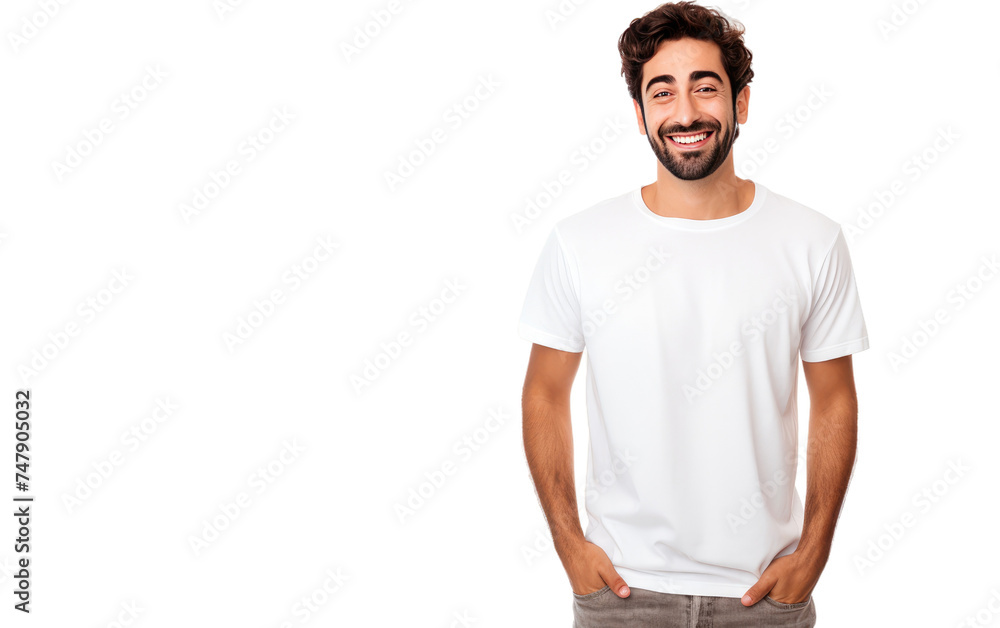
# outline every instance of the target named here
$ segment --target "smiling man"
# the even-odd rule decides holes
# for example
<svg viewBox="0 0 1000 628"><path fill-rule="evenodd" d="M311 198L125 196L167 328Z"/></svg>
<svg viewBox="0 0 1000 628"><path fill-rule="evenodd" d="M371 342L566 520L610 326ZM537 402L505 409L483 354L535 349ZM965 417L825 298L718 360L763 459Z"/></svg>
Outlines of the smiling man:
<svg viewBox="0 0 1000 628"><path fill-rule="evenodd" d="M633 21L619 39L622 71L635 106L638 130L646 135L657 161L657 180L558 220L548 236L529 283L518 326L520 336L532 343L522 398L524 448L535 487L572 589L575 624L578 628L626 626L814 626L816 613L812 592L829 557L834 530L854 463L858 409L851 356L870 347L846 239L838 222L734 172L732 148L747 117L753 73L741 26L716 11L689 2L667 3ZM574 479L570 393L584 350L587 354L586 399L590 446L587 452L586 533L580 525ZM797 380L801 360L810 400L807 452L798 452ZM794 485L801 457L807 468L805 506Z"/></svg>

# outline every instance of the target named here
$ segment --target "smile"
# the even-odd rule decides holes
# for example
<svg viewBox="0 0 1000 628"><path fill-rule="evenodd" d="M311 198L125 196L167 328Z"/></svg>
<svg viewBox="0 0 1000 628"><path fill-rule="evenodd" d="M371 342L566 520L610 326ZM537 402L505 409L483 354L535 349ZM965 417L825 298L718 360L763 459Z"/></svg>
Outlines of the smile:
<svg viewBox="0 0 1000 628"><path fill-rule="evenodd" d="M682 146L686 148L693 148L702 146L713 134L715 132L709 131L696 134L679 136L667 136L672 143L678 146Z"/></svg>

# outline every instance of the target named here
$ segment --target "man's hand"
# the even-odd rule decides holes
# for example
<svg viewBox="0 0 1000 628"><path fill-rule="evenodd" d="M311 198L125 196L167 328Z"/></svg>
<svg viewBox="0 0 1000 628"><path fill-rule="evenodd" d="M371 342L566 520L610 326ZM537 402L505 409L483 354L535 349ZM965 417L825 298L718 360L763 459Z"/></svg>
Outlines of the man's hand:
<svg viewBox="0 0 1000 628"><path fill-rule="evenodd" d="M758 581L743 595L742 602L745 606L751 606L770 594L771 599L788 605L807 601L819 578L826 562L803 554L794 552L774 559L764 571Z"/></svg>
<svg viewBox="0 0 1000 628"><path fill-rule="evenodd" d="M838 358L817 362L803 362L803 369L810 395L810 415L807 450L807 485L802 534L793 553L773 560L764 571L758 581L744 595L742 601L745 606L753 605L768 595L777 602L791 604L807 601L829 556L835 526L852 471L856 451L858 407L851 354Z"/></svg>
<svg viewBox="0 0 1000 628"><path fill-rule="evenodd" d="M618 574L609 558L602 548L591 542L584 540L570 551L565 562L567 574L570 580L573 592L579 595L584 595L598 591L607 585L620 597L624 598L629 596L629 589L623 578Z"/></svg>

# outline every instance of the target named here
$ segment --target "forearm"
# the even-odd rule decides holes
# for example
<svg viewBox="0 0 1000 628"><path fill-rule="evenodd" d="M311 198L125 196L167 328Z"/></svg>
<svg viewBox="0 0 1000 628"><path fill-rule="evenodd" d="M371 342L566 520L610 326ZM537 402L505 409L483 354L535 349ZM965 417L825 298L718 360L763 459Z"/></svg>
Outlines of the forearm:
<svg viewBox="0 0 1000 628"><path fill-rule="evenodd" d="M574 548L584 541L584 534L580 522L576 497L573 462L573 442L568 399L559 401L527 394L522 398L523 436L525 453L536 491L551 532L556 550L564 564Z"/></svg>
<svg viewBox="0 0 1000 628"><path fill-rule="evenodd" d="M811 409L807 453L807 486L802 534L796 551L809 557L824 565L830 553L834 531L848 486L855 461L857 438L857 404L845 401L835 406Z"/></svg>

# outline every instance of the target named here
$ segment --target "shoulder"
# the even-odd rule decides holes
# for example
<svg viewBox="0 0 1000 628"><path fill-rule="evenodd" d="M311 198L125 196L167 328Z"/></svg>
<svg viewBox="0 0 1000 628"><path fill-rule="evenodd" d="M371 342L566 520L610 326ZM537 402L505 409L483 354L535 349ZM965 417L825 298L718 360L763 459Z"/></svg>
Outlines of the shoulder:
<svg viewBox="0 0 1000 628"><path fill-rule="evenodd" d="M765 203L768 227L784 239L805 244L812 249L819 248L824 252L833 244L841 230L840 223L818 210L764 186L768 193Z"/></svg>
<svg viewBox="0 0 1000 628"><path fill-rule="evenodd" d="M608 234L610 229L622 225L632 203L635 190L631 190L603 199L557 221L553 227L564 243L586 241L604 234Z"/></svg>

